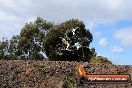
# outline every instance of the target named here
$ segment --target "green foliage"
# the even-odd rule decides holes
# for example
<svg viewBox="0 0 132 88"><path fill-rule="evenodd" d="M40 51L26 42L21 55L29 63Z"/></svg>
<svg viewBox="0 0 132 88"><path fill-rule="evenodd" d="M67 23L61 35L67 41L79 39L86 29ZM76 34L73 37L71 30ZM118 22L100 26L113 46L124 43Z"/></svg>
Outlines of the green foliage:
<svg viewBox="0 0 132 88"><path fill-rule="evenodd" d="M43 18L38 17L34 22L26 23L24 27L22 29L20 33L20 35L14 36L9 40L2 40L0 43L0 56L1 60L2 58L6 59L4 58L11 59L37 59L41 60L44 59L44 55L43 54L45 53L44 46L45 36L48 32L49 30L53 25L53 23L42 19Z"/></svg>
<svg viewBox="0 0 132 88"><path fill-rule="evenodd" d="M77 51L73 51L63 50L58 51L60 50L55 50L51 52L49 56L49 60L54 61L79 61L78 55Z"/></svg>
<svg viewBox="0 0 132 88"><path fill-rule="evenodd" d="M84 46L89 46L89 45L92 41L93 40L93 36L92 35L88 29L86 31L85 26L83 22L78 20L79 19L73 19L62 23L58 25L57 25L56 29L64 33L67 33L65 32L72 29L76 29L78 26L79 30L77 41L80 42L80 41L83 42L81 41L86 42L82 45Z"/></svg>
<svg viewBox="0 0 132 88"><path fill-rule="evenodd" d="M85 29L85 26L83 22L76 19L72 19L72 20L67 21L63 23L56 25L47 33L45 43L45 47L44 45L46 53L46 54L49 58L49 60L53 60L68 61L81 61L79 60L85 61L89 61L87 60L93 56L93 51L90 50L92 49L89 49L89 46L93 39L92 34L89 32L90 31ZM72 45L76 44L74 43L79 43L80 45L80 47L84 47L88 48L83 51L89 53L84 55L86 56L84 57L88 57L86 58L85 59L82 55L82 53L83 53L81 48L78 51L76 48L71 51L67 52L69 51L63 50L67 47L66 46L62 41L60 37L65 38L65 36L68 36L67 32L72 31L72 29L75 29L78 28L77 33L77 34L74 38L72 37L71 36L69 40L66 40Z"/></svg>
<svg viewBox="0 0 132 88"><path fill-rule="evenodd" d="M103 63L108 64L112 64L112 62L107 59L109 58L101 56L98 56L96 57L89 62L92 63Z"/></svg>
<svg viewBox="0 0 132 88"><path fill-rule="evenodd" d="M39 70L42 70L44 68L44 64L43 63L40 63L35 65Z"/></svg>
<svg viewBox="0 0 132 88"><path fill-rule="evenodd" d="M96 52L95 52L95 48L90 49L90 48L87 47L81 47L78 49L78 55L80 59L80 61L86 61L86 62L90 62L94 58L96 57ZM82 52L82 51L84 51ZM82 50L83 49L83 50Z"/></svg>
<svg viewBox="0 0 132 88"><path fill-rule="evenodd" d="M44 45L46 53L46 54L48 57L52 50L54 52L53 50L56 50L60 47L62 47L62 42L60 38L58 37L63 37L64 35L62 32L56 29L52 29L47 33L45 41L45 47Z"/></svg>
<svg viewBox="0 0 132 88"><path fill-rule="evenodd" d="M5 88L1 85L0 83L0 88Z"/></svg>
<svg viewBox="0 0 132 88"><path fill-rule="evenodd" d="M7 59L8 57L8 50L9 46L8 48L9 44L8 40L4 40L4 38L1 42L0 40L0 59Z"/></svg>
<svg viewBox="0 0 132 88"><path fill-rule="evenodd" d="M42 54L41 53L41 52L44 53L44 46L45 36L46 34L53 25L52 23L42 19L43 18L38 17L36 21L35 19L35 22L31 22L26 24L22 29L20 34L19 43L19 51L21 54L22 55L27 55L27 58L26 56L23 58L30 59L42 59L44 58Z"/></svg>
<svg viewBox="0 0 132 88"><path fill-rule="evenodd" d="M44 59L44 55L45 53L48 57L48 60L59 61L84 61L94 63L100 63L104 62L111 63L107 58L101 57L96 57L96 53L94 48L90 49L89 46L93 39L93 37L89 30L85 28L85 26L83 22L78 20L79 19L72 19L64 22L57 25L54 25L52 22L48 21L45 20L40 17L38 17L34 22L26 23L22 29L20 33L20 35L12 36L12 38L10 40L6 40L4 39L0 41L0 59L25 59L40 60ZM77 30L75 32L76 35L72 36L74 35L71 36L71 33L73 33L73 29ZM75 47L70 47L69 45L70 49L68 50L66 49L68 45L68 44ZM78 48L74 46L77 42L78 45L76 46L80 46ZM66 45L63 40L63 38L64 40L69 43Z"/></svg>
<svg viewBox="0 0 132 88"><path fill-rule="evenodd" d="M19 45L18 47L19 40L19 36L17 35L18 36L13 36L10 40L9 51L8 49L9 53L8 51L9 54L8 59L18 59L19 57L18 56L20 55L19 50Z"/></svg>
<svg viewBox="0 0 132 88"><path fill-rule="evenodd" d="M64 87L69 88L75 88L76 87L75 83L76 84L74 77L72 76L67 75L66 82L66 86Z"/></svg>

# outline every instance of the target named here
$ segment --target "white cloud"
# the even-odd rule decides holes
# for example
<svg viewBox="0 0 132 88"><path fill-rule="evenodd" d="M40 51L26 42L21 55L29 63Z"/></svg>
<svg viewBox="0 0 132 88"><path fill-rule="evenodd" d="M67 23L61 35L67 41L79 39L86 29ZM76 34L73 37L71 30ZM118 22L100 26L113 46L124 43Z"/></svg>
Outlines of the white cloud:
<svg viewBox="0 0 132 88"><path fill-rule="evenodd" d="M84 21L85 25L85 27L89 29L90 31L94 31L92 30L97 26L95 22L91 21Z"/></svg>
<svg viewBox="0 0 132 88"><path fill-rule="evenodd" d="M124 51L123 48L115 46L114 45L111 49L112 52L115 53L122 53Z"/></svg>
<svg viewBox="0 0 132 88"><path fill-rule="evenodd" d="M109 1L105 1L112 7L109 8L113 8L111 9L116 8L120 7L120 5L124 3L121 3L124 1L120 0L107 0Z"/></svg>
<svg viewBox="0 0 132 88"><path fill-rule="evenodd" d="M12 27L10 27L10 29L17 30L19 29L14 29L15 24L16 25L20 25L19 28L23 26L23 22L24 23L31 19L35 17L40 16L47 20L55 21L56 22L60 22L73 18L77 18L84 21L88 24L88 28L90 24L90 29L93 29L93 25L94 26L97 24L104 23L115 22L123 20L132 20L132 11L129 10L132 9L132 4L131 6L132 0L0 0L0 22L2 25L0 23L0 28L3 24L8 27L9 23L13 24L12 25ZM1 33L1 30L5 30L4 28L2 29L0 29L0 33ZM17 18L19 20L13 20Z"/></svg>
<svg viewBox="0 0 132 88"><path fill-rule="evenodd" d="M130 0L94 0L38 0L40 1L32 0L25 0L27 1L19 0L0 0L1 1L0 5L4 6L5 8L17 13L18 14L25 16L42 16L48 19L54 20L56 21L60 21L72 18L77 18L85 20L100 22L113 21L129 19L132 19L132 13L130 10L132 7L131 5L132 1ZM10 5L10 9L9 7Z"/></svg>
<svg viewBox="0 0 132 88"><path fill-rule="evenodd" d="M94 31L96 32L93 32L93 35L97 37L101 37L102 35L102 33L98 31Z"/></svg>
<svg viewBox="0 0 132 88"><path fill-rule="evenodd" d="M127 47L132 47L132 27L128 27L128 28L121 29L115 32L114 37L120 41L122 45L129 46Z"/></svg>
<svg viewBox="0 0 132 88"><path fill-rule="evenodd" d="M1 21L8 22L12 20L17 20L18 19L17 16L16 16L12 14L6 13L2 11L0 11L0 23Z"/></svg>
<svg viewBox="0 0 132 88"><path fill-rule="evenodd" d="M3 6L10 7L14 7L15 5L13 1L9 0L0 0L0 2Z"/></svg>
<svg viewBox="0 0 132 88"><path fill-rule="evenodd" d="M108 42L106 38L101 38L99 41L99 45L105 47L108 45Z"/></svg>

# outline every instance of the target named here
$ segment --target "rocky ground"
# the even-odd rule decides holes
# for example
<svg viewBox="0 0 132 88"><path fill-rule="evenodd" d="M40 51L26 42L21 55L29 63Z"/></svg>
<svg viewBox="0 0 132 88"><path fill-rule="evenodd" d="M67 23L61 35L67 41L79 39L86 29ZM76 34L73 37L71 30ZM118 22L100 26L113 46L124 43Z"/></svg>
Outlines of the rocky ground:
<svg viewBox="0 0 132 88"><path fill-rule="evenodd" d="M12 60L6 61L8 60L0 60L0 88L132 88L132 83L128 83L116 84L118 83L110 84L96 84L94 83L90 84L86 82L87 83L80 83L78 79L78 73L77 67L80 65L90 66L86 69L89 75L90 74L130 74L132 77L132 66L126 66L120 65L120 66L104 64L91 64L80 62L74 62L62 61L64 62L56 61L32 61Z"/></svg>

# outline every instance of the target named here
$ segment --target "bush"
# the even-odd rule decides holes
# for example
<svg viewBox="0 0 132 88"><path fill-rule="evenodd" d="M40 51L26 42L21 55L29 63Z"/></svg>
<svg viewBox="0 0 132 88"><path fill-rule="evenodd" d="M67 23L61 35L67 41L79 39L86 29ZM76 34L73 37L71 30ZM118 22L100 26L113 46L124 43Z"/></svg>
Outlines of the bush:
<svg viewBox="0 0 132 88"><path fill-rule="evenodd" d="M93 59L91 59L90 63L103 63L108 64L112 64L112 62L107 59L109 58L101 56L98 56Z"/></svg>

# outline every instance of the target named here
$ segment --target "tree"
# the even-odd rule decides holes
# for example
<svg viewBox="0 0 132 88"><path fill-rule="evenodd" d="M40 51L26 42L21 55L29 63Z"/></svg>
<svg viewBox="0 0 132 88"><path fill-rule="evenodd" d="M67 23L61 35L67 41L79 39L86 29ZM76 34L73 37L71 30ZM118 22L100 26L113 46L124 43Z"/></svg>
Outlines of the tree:
<svg viewBox="0 0 132 88"><path fill-rule="evenodd" d="M20 57L19 46L19 36L17 35L15 36L14 36L10 39L9 43L9 47L8 52L9 52L8 59L16 59L20 58L19 55Z"/></svg>
<svg viewBox="0 0 132 88"><path fill-rule="evenodd" d="M57 25L54 25L52 22L48 21L45 20L40 17L38 17L34 22L26 23L24 27L22 29L20 33L20 35L12 36L13 37L9 40L6 40L4 39L0 41L0 59L26 59L41 60L45 58L45 54L47 55L49 60L51 60L58 61L56 60L63 61L84 61L92 63L111 63L106 57L98 56L96 58L96 53L94 48L89 48L89 46L93 39L93 37L89 30L85 28L85 26L83 22L78 20L79 19L72 19Z"/></svg>
<svg viewBox="0 0 132 88"><path fill-rule="evenodd" d="M5 40L4 38L1 42L0 40L0 59L8 59L8 53L9 43L7 39Z"/></svg>
<svg viewBox="0 0 132 88"><path fill-rule="evenodd" d="M20 33L19 43L18 47L19 45L19 51L21 55L21 58L30 59L43 59L44 57L43 55L45 51L44 50L44 46L45 36L49 30L53 25L53 23L42 19L43 18L38 17L36 21L35 19L35 22L26 23L26 24L22 29Z"/></svg>
<svg viewBox="0 0 132 88"><path fill-rule="evenodd" d="M92 63L103 63L108 64L112 64L112 62L107 59L109 58L101 56L98 56L96 57L89 62Z"/></svg>
<svg viewBox="0 0 132 88"><path fill-rule="evenodd" d="M95 48L91 48L91 49L87 47L82 46L84 47L82 48L81 46L78 50L78 56L82 62L83 61L90 62L91 60L95 58L97 53L95 52ZM82 49L83 49L83 50L82 51Z"/></svg>
<svg viewBox="0 0 132 88"><path fill-rule="evenodd" d="M92 35L88 29L85 29L85 26L83 22L76 19L72 19L72 20L67 21L63 23L56 25L47 33L45 43L45 47L44 45L46 53L46 54L49 58L51 60L70 60L68 59L69 57L71 62L73 60L77 61L81 60L84 61L88 61L88 59L89 59L96 53L92 53L96 51L92 51L92 49L89 49L89 46L93 39ZM67 50L66 49L66 44L63 43L62 39L64 39L68 41L71 46L75 46L75 44L79 44L78 45L80 49L74 48ZM87 54L83 54L88 56L83 57L82 54L85 52L89 53ZM71 33L74 31L75 33L75 35ZM82 49L85 47L85 50ZM88 58L85 58L86 57Z"/></svg>

